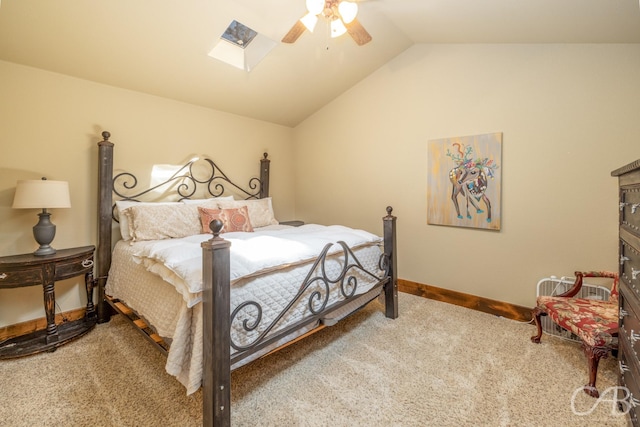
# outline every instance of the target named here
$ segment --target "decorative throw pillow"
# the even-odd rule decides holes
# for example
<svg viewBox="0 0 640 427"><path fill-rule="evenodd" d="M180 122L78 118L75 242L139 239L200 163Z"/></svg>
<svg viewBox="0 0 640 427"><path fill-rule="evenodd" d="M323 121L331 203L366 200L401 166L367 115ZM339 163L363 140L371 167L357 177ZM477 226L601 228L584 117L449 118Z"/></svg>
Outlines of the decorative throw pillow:
<svg viewBox="0 0 640 427"><path fill-rule="evenodd" d="M197 206L179 203L174 204L137 204L128 208L123 211L128 220L129 228L129 232L133 241L150 240L159 240L171 238L178 238L200 234L201 232L200 223L198 215Z"/></svg>
<svg viewBox="0 0 640 427"><path fill-rule="evenodd" d="M221 209L238 208L243 206L247 207L251 224L254 228L272 225L277 225L279 222L275 219L272 206L272 201L271 197L266 197L268 198L237 201L219 201L218 205Z"/></svg>
<svg viewBox="0 0 640 427"><path fill-rule="evenodd" d="M254 231L250 220L247 207L245 206L239 208L219 209L212 209L198 206L202 228L202 233L212 233L209 224L216 219L222 221L223 225L221 233L238 231L243 232L252 232Z"/></svg>

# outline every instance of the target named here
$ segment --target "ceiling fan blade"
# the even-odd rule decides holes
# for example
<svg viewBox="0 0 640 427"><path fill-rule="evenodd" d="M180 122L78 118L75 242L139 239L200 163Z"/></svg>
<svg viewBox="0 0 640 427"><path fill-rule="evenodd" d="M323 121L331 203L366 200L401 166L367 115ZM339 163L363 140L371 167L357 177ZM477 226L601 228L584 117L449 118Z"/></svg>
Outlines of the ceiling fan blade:
<svg viewBox="0 0 640 427"><path fill-rule="evenodd" d="M358 45L361 46L371 41L372 37L364 28L357 19L355 19L348 24L345 24L347 31Z"/></svg>
<svg viewBox="0 0 640 427"><path fill-rule="evenodd" d="M299 20L298 20L285 36L281 39L283 43L294 43L303 33L306 29L305 25Z"/></svg>

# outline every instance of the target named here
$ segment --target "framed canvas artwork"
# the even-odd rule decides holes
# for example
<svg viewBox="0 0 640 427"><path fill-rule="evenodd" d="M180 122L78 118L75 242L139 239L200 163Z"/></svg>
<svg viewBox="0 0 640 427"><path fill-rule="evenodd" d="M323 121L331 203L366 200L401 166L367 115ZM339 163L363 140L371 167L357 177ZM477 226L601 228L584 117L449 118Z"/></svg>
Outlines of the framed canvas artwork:
<svg viewBox="0 0 640 427"><path fill-rule="evenodd" d="M490 133L479 135L447 138L428 141L427 224L477 228L493 230L501 230L501 163L502 133Z"/></svg>

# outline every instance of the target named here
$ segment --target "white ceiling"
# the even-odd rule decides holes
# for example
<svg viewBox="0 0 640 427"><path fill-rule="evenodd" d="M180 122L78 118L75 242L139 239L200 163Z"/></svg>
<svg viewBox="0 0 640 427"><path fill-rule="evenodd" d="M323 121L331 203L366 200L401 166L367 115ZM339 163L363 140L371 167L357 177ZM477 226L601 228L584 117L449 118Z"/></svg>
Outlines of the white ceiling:
<svg viewBox="0 0 640 427"><path fill-rule="evenodd" d="M348 35L329 40L324 31L307 32L293 45L280 43L249 73L206 56L233 18L278 42L300 16L305 13L305 0L2 0L0 8L0 59L124 88L143 92L288 126L296 125L363 78L415 43L640 43L640 6L638 0L361 0L358 19L373 37L373 41L359 48Z"/></svg>

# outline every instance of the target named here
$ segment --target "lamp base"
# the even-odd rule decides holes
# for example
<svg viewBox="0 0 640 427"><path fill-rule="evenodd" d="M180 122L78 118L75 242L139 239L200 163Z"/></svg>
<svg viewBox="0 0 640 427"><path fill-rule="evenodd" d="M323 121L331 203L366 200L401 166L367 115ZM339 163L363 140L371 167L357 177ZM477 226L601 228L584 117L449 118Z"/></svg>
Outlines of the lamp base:
<svg viewBox="0 0 640 427"><path fill-rule="evenodd" d="M40 245L39 249L32 253L37 256L42 256L51 255L56 253L56 249L55 249L49 245L55 237L56 227L50 220L50 213L43 209L43 212L38 214L39 218L39 222L33 227L34 238Z"/></svg>
<svg viewBox="0 0 640 427"><path fill-rule="evenodd" d="M41 245L34 253L33 251L33 255L38 256L43 256L55 254L57 251L56 249L48 245L47 246L43 246Z"/></svg>

